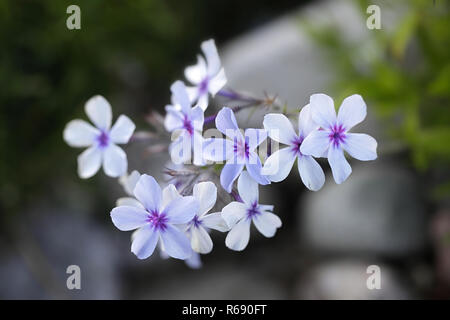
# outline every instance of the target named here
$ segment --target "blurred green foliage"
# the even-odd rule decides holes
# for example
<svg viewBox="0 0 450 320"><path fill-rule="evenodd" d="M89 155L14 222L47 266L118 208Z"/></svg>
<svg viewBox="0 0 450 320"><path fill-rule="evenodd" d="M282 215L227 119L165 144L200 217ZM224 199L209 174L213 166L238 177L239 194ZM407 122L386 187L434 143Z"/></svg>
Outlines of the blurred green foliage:
<svg viewBox="0 0 450 320"><path fill-rule="evenodd" d="M356 2L361 11L361 27L365 33L364 39L356 41L348 40L345 34L341 34L338 29L328 25L318 27L312 20L302 24L316 43L321 47L337 76L336 84L333 89L341 99L350 94L359 93L369 102L388 129L390 136L409 149L412 162L418 170L425 170L434 165L448 167L450 163L450 17L450 2L424 0L402 1L382 1L376 2L381 8L381 30L367 30L365 23L368 16L366 9L372 2L363 0ZM395 26L391 30L383 27L384 14L388 11L396 13Z"/></svg>

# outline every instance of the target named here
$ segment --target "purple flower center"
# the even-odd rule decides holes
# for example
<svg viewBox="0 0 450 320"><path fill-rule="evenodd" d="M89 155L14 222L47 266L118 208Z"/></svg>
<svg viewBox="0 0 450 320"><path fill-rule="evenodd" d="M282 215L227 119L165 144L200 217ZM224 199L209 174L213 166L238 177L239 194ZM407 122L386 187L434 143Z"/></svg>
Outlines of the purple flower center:
<svg viewBox="0 0 450 320"><path fill-rule="evenodd" d="M256 216L260 214L258 203L255 200L250 207L250 208L247 209L247 218L250 219L251 219Z"/></svg>
<svg viewBox="0 0 450 320"><path fill-rule="evenodd" d="M302 136L297 136L292 142L292 147L291 149L294 154L300 156L302 156L302 153L300 151L300 147L304 139L304 137Z"/></svg>
<svg viewBox="0 0 450 320"><path fill-rule="evenodd" d="M192 220L191 220L190 224L195 227L198 228L202 223L199 219L199 218L196 214Z"/></svg>
<svg viewBox="0 0 450 320"><path fill-rule="evenodd" d="M234 149L234 153L238 155L240 158L244 158L248 159L249 157L249 146L247 142L248 141L244 141L236 139L235 138Z"/></svg>
<svg viewBox="0 0 450 320"><path fill-rule="evenodd" d="M345 143L346 136L345 133L345 128L341 125L337 125L335 124L331 129L331 131L329 135L330 142L332 142L335 147L339 147L341 145L339 144Z"/></svg>
<svg viewBox="0 0 450 320"><path fill-rule="evenodd" d="M183 121L183 128L192 136L194 130L192 122L187 115L185 115Z"/></svg>
<svg viewBox="0 0 450 320"><path fill-rule="evenodd" d="M147 221L155 230L159 230L164 231L167 227L167 225L168 219L164 213L160 213L153 211L151 212L149 212L149 217L148 215Z"/></svg>
<svg viewBox="0 0 450 320"><path fill-rule="evenodd" d="M208 90L209 78L207 77L205 77L199 85L198 89L199 95L201 95L205 94Z"/></svg>
<svg viewBox="0 0 450 320"><path fill-rule="evenodd" d="M109 144L110 139L108 133L104 131L103 130L97 138L98 143L100 147L100 148L104 148L108 146Z"/></svg>

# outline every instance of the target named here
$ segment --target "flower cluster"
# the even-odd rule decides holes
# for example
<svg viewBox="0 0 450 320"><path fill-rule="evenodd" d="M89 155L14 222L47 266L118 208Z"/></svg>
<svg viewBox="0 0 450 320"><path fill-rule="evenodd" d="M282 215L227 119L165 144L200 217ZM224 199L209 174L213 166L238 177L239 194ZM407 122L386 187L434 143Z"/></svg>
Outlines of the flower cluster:
<svg viewBox="0 0 450 320"><path fill-rule="evenodd" d="M310 190L319 191L325 183L325 174L317 158L327 158L335 183L342 184L353 171L343 152L354 158L363 161L377 159L377 141L369 135L350 132L353 127L363 121L366 116L366 104L361 96L356 94L345 98L337 113L332 98L324 94L311 94L308 104L299 110L298 115L273 112L265 115L261 128L240 129L235 114L245 107L257 107L263 104L274 111L282 109L274 105L275 99L257 99L243 96L235 91L222 91L227 81L214 40L207 40L200 45L204 55L198 55L197 64L186 68L184 73L189 85L179 80L174 82L170 89L172 94L171 103L165 107L166 115L161 124L172 137L168 150L175 169L167 169L165 173L171 179L162 186L151 176L134 171L128 174L126 153L116 144L127 144L132 136L136 125L127 117L122 114L111 128L112 115L109 103L102 96L95 96L86 103L85 110L95 127L82 120L74 120L68 123L64 131L64 140L72 147L89 147L78 158L78 173L81 178L88 178L94 175L102 165L106 175L119 178L127 196L119 199L110 214L113 223L119 230L128 231L135 230L132 236L131 251L141 260L151 256L157 247L161 256L184 260L189 267L197 268L201 266L200 254L208 254L214 249L210 231L228 232L224 245L234 251L244 250L249 243L251 223L265 238L273 237L282 224L281 220L274 212L274 205L259 204L259 187L287 179L296 161L301 182ZM218 94L226 99L247 102L245 106L231 108L224 106L215 114L204 117L211 98ZM222 200L223 206L218 203L218 192L229 195L230 201ZM210 134L203 128L215 121L214 134ZM296 118L297 130L292 124L290 117ZM260 153L264 144L268 146L266 153ZM279 143L286 146L278 149Z"/></svg>

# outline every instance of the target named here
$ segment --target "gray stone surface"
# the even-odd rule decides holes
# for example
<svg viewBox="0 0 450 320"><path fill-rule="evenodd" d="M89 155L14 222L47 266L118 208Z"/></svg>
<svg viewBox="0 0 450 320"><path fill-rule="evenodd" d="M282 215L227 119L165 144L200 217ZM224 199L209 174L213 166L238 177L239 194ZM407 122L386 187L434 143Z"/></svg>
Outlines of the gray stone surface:
<svg viewBox="0 0 450 320"><path fill-rule="evenodd" d="M298 212L301 217L299 227L303 244L317 250L345 253L377 254L386 256L401 257L422 250L426 243L426 221L425 212L417 182L411 174L401 166L382 162L359 163L353 162L353 172L349 179L340 185L336 185L332 177L328 174L326 184L320 192L307 194L305 198L299 204Z"/></svg>
<svg viewBox="0 0 450 320"><path fill-rule="evenodd" d="M410 288L397 272L385 264L379 265L380 269L380 289L368 289L367 284L367 279L372 275L367 273L367 268L373 263L355 260L334 260L317 266L304 274L298 282L294 292L294 298L299 299L327 299L336 300L359 299L410 299L415 297Z"/></svg>

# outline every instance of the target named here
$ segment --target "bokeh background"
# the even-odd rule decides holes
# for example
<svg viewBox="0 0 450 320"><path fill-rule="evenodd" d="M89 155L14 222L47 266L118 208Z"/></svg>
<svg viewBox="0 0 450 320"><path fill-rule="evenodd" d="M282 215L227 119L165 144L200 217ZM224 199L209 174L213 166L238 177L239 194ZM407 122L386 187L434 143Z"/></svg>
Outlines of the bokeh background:
<svg viewBox="0 0 450 320"><path fill-rule="evenodd" d="M161 0L105 1L0 0L0 262L0 299L315 299L375 299L450 298L450 50L450 2L443 0L383 1L265 1L165 1ZM125 195L119 184L101 173L88 180L78 179L76 172L76 157L81 150L70 149L62 139L63 128L72 118L84 118L84 102L95 94L102 94L111 102L115 117L124 112L136 122L139 131L153 131L151 112L161 112L170 99L170 83L183 77L184 67L195 62L201 41L211 38L216 40L228 80L228 87L260 97L266 92L275 95L293 111L308 103L311 93L325 92L334 97L337 105L348 95L359 92L368 103L368 118L354 131L367 132L379 141L379 159L373 162L350 161L354 172L340 187L333 182L326 162L321 163L327 174L327 182L322 190L315 193L306 190L294 170L287 181L261 188L262 203L273 203L284 224L273 240L254 233L246 250L240 254L226 249L223 234L213 232L215 248L211 254L202 257L203 267L198 270L189 269L182 261L160 259L157 254L144 261L138 261L130 251L130 234L118 231L111 223L109 213L117 198ZM168 156L154 151L158 141L140 141L127 147L130 167L160 177ZM381 10L381 30L369 30L366 26L368 4L378 4ZM68 30L66 8L73 3L81 7L81 30ZM73 264L80 265L82 290L68 290L66 268ZM238 119L241 126L260 126L264 110L240 112ZM381 290L367 290L368 265L378 265L381 269ZM224 102L216 99L216 107Z"/></svg>

